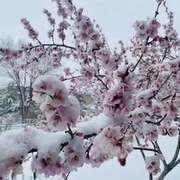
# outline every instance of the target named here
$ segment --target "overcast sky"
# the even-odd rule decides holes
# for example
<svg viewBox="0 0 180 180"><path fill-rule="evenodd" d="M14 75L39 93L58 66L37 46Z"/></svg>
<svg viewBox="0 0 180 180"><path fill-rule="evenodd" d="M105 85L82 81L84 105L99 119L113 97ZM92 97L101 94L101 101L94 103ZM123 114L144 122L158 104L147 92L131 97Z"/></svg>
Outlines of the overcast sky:
<svg viewBox="0 0 180 180"><path fill-rule="evenodd" d="M153 17L157 4L154 0L111 0L113 1L105 0L74 0L74 4L78 7L84 7L84 14L90 15L91 19L96 19L96 22L100 24L111 46L114 46L118 40L122 39L127 44L134 34L134 30L131 25L137 20L146 20L147 17ZM40 39L43 42L47 42L48 40L46 33L49 29L49 25L46 20L46 16L42 12L44 7L52 11L53 16L56 16L56 8L55 3L52 3L51 0L5 0L0 0L0 37L4 38L8 36L12 37L16 40L23 39L28 41L28 37L27 32L23 27L24 26L20 23L20 19L26 17L30 21L32 26L40 33ZM175 12L176 22L175 20L175 25L178 30L180 30L179 22L180 18L180 10L179 12L180 2L177 0L169 0L167 4L168 4L171 10ZM158 18L161 22L165 22L165 16L163 7L160 10L160 15Z"/></svg>
<svg viewBox="0 0 180 180"><path fill-rule="evenodd" d="M157 4L154 0L83 0L73 0L77 7L84 7L84 13L97 21L102 28L106 36L110 46L114 47L119 40L123 40L126 45L135 33L132 24L137 20L146 20L147 17L153 17ZM56 8L55 3L52 3L51 0L0 0L0 38L12 37L15 41L22 40L29 41L27 33L20 21L21 18L27 18L31 23L35 30L39 32L41 42L49 42L46 33L50 27L46 20L46 16L42 13L44 7L50 10L55 17L56 15ZM132 180L130 179L148 180L148 175L144 164L139 152L133 152L128 158L126 167L121 167L116 160L111 161L102 165L101 169L93 169L88 166L81 168L80 171L72 173L69 177L69 180ZM175 26L178 32L180 32L180 0L167 0L169 7L175 14ZM170 159L173 153L173 149L175 148L175 142L170 139L164 139L160 141L166 156ZM176 180L180 179L180 165L167 176L166 180ZM160 9L160 16L158 16L158 20L163 23L166 22L166 18L163 6Z"/></svg>

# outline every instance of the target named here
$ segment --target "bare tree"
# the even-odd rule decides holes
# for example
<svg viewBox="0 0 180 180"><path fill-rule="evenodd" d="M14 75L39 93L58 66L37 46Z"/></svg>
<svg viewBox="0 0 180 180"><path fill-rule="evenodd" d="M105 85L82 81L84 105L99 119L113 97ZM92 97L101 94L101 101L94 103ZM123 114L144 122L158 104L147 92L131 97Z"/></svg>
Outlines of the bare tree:
<svg viewBox="0 0 180 180"><path fill-rule="evenodd" d="M27 118L34 116L36 115L33 113L35 108L35 104L32 100L32 86L33 80L38 76L36 75L45 74L51 71L50 58L42 58L38 60L38 64L29 64L29 60L30 62L32 57L30 54L24 54L24 56L17 59L15 62L13 58L12 58L6 62L4 61L0 63L0 65L5 75L6 76L11 78L15 85L16 89L17 89L20 101L20 112L22 120L22 122L25 122ZM24 48L27 46L23 41L19 41L16 45L11 38L6 38L8 39L2 39L1 42L1 46L8 49L15 50L21 47L25 47ZM43 63L40 63L42 59ZM24 103L27 102L28 100L28 103Z"/></svg>

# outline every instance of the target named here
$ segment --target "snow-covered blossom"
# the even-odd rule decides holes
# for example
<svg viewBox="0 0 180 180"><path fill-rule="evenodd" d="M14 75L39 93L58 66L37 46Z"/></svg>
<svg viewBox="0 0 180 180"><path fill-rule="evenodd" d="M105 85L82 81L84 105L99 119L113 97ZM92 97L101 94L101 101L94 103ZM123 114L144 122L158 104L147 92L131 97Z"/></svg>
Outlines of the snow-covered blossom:
<svg viewBox="0 0 180 180"><path fill-rule="evenodd" d="M81 167L84 163L85 159L85 149L83 147L83 137L76 136L73 138L74 139L70 141L69 145L64 148L64 152L63 155L65 158L66 163L72 168L73 166L76 170L77 167Z"/></svg>
<svg viewBox="0 0 180 180"><path fill-rule="evenodd" d="M92 67L82 67L81 69L81 73L84 77L88 79L92 79L94 76L96 69Z"/></svg>
<svg viewBox="0 0 180 180"><path fill-rule="evenodd" d="M76 121L80 114L80 106L78 101L75 97L71 96L68 96L68 93L66 88L64 84L59 80L58 79L48 75L43 75L45 76L39 76L36 80L33 85L34 92L33 95L33 99L37 102L42 103L40 107L41 111L45 114L47 120L48 126L48 127L52 129L63 130L66 128L67 124L71 125L72 127L76 126Z"/></svg>
<svg viewBox="0 0 180 180"><path fill-rule="evenodd" d="M132 152L133 148L132 144L129 143L127 138L124 133L123 128L122 129L118 126L109 126L103 130L98 136L96 136L93 142L93 145L90 152L90 158L91 158L96 162L98 166L104 161L108 158L118 157L118 161L120 161L120 159L125 161L128 155L128 153Z"/></svg>
<svg viewBox="0 0 180 180"><path fill-rule="evenodd" d="M132 120L133 124L136 128L141 130L143 127L143 125L145 121L145 116L143 110L140 108L135 108L132 112Z"/></svg>
<svg viewBox="0 0 180 180"><path fill-rule="evenodd" d="M160 172L161 172L160 165L160 157L157 155L154 156L146 157L146 161L145 159L146 165L146 169L151 173L154 175L155 175Z"/></svg>
<svg viewBox="0 0 180 180"><path fill-rule="evenodd" d="M175 137L178 133L179 128L177 126L173 126L169 125L171 126L165 125L158 127L158 133L164 136L169 135L171 137Z"/></svg>
<svg viewBox="0 0 180 180"><path fill-rule="evenodd" d="M74 22L74 27L76 28L77 32L76 31L77 37L77 39L82 42L85 43L86 43L91 40L92 41L98 44L102 43L101 42L99 32L94 29L94 25L91 21L90 18L84 15L82 15L83 10L81 9L79 9L77 14L76 15Z"/></svg>
<svg viewBox="0 0 180 180"><path fill-rule="evenodd" d="M118 79L120 82L124 80L122 79L126 78L124 77L128 75L127 72L128 74L128 68L127 67L119 66L117 70L116 71L115 70L113 74L114 78Z"/></svg>
<svg viewBox="0 0 180 180"><path fill-rule="evenodd" d="M143 133L146 138L151 141L156 141L158 139L158 135L157 126L153 124L149 123L145 123L144 121L143 129Z"/></svg>
<svg viewBox="0 0 180 180"><path fill-rule="evenodd" d="M138 93L136 99L137 97L137 103L140 105L145 105L145 106L149 104L149 98L153 97L154 96L156 92L156 88L152 87L154 88L147 89L143 91L141 91Z"/></svg>
<svg viewBox="0 0 180 180"><path fill-rule="evenodd" d="M48 103L55 107L57 107L61 105L66 106L68 105L68 101L67 100L68 96L68 92L65 86L61 81L54 77L47 75L42 75L44 76L39 76L35 81L33 85L34 95L36 96L33 96L33 100L38 101L36 102L42 101L42 96L45 97L44 94L48 96L46 99L47 99ZM36 95L39 94L38 96Z"/></svg>
<svg viewBox="0 0 180 180"><path fill-rule="evenodd" d="M128 85L124 83L121 83L116 86L115 86L108 90L108 91L106 95L103 103L104 105L104 113L109 116L118 116L128 112L131 106L130 105L131 94L131 90L129 86Z"/></svg>
<svg viewBox="0 0 180 180"><path fill-rule="evenodd" d="M144 40L148 38L148 37L153 38L157 35L158 31L158 27L159 29L160 27L161 26L159 22L157 22L156 18L148 18L147 21L136 21L133 25L134 28L136 32L136 37L140 39L140 40Z"/></svg>

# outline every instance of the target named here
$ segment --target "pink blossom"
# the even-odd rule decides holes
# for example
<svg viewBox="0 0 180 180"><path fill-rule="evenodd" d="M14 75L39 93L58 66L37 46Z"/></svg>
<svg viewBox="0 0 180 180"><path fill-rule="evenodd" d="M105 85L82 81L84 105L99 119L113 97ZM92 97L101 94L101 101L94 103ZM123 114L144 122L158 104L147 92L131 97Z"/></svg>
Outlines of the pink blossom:
<svg viewBox="0 0 180 180"><path fill-rule="evenodd" d="M158 135L157 126L153 124L149 123L148 125L148 123L144 123L143 128L143 133L146 138L151 141L156 141L158 139Z"/></svg>
<svg viewBox="0 0 180 180"><path fill-rule="evenodd" d="M146 158L146 169L151 173L154 175L155 175L160 172L161 172L160 165L160 160L158 156L156 154L155 156L147 157Z"/></svg>
<svg viewBox="0 0 180 180"><path fill-rule="evenodd" d="M121 115L126 112L128 111L129 107L129 101L131 98L131 91L130 87L127 84L121 83L119 85L112 88L108 91L106 95L103 103L104 105L104 113L108 115L108 116L112 116Z"/></svg>

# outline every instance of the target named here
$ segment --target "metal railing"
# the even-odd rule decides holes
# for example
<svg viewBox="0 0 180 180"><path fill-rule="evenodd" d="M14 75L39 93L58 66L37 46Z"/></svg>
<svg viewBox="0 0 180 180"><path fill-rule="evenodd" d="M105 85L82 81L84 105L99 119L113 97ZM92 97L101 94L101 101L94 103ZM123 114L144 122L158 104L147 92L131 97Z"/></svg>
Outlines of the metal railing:
<svg viewBox="0 0 180 180"><path fill-rule="evenodd" d="M13 130L20 129L26 126L32 126L36 127L37 123L37 120L33 119L28 119L26 122L28 123L2 123L4 122L0 121L0 132L2 133L4 131Z"/></svg>

